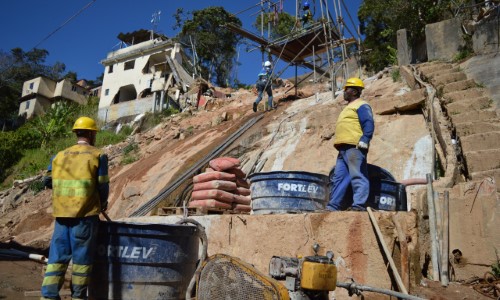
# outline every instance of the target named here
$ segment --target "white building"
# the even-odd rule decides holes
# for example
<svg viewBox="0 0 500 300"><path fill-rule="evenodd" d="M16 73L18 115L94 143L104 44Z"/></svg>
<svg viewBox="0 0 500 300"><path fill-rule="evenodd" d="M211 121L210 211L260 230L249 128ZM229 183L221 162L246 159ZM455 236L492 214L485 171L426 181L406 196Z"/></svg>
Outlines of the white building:
<svg viewBox="0 0 500 300"><path fill-rule="evenodd" d="M20 99L19 115L23 115L26 114L26 118L31 118L36 115L43 115L51 106L54 103L61 100L70 100L82 105L87 103L88 89L73 83L68 79L64 79L58 82L45 77L38 77L27 81L23 83L22 95Z"/></svg>
<svg viewBox="0 0 500 300"><path fill-rule="evenodd" d="M105 68L98 114L98 118L106 123L125 117L134 116L141 113L159 111L167 106L170 100L178 101L180 92L185 93L192 79L181 66L182 60L180 44L174 43L162 36L157 35L152 39L149 31L141 30L119 36L123 44L129 45L127 47L108 53L107 58L101 61Z"/></svg>

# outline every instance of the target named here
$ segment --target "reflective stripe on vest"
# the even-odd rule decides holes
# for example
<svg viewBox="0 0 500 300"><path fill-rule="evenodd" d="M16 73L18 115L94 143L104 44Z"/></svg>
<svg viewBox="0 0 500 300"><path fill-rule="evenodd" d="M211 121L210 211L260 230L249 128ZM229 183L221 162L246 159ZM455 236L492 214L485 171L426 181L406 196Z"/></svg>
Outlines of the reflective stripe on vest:
<svg viewBox="0 0 500 300"><path fill-rule="evenodd" d="M347 144L353 145L357 145L363 133L359 120L357 112L360 106L368 103L360 99L356 99L358 100L353 101L346 106L341 113L338 118L336 125L334 145Z"/></svg>

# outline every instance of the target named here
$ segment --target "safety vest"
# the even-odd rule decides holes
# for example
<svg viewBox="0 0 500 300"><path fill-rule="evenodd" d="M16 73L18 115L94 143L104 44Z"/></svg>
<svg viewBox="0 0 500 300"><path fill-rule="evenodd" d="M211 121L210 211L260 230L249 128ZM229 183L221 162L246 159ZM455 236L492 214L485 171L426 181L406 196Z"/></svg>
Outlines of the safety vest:
<svg viewBox="0 0 500 300"><path fill-rule="evenodd" d="M100 203L99 194L97 189L98 177L99 158L102 153L101 150L86 144L77 144L58 153L55 157L52 162L53 198L53 213L54 217L85 217L99 214L100 210Z"/></svg>
<svg viewBox="0 0 500 300"><path fill-rule="evenodd" d="M348 104L339 115L336 125L334 145L336 146L342 144L357 145L363 133L359 120L357 112L360 106L368 103L360 99L356 99Z"/></svg>

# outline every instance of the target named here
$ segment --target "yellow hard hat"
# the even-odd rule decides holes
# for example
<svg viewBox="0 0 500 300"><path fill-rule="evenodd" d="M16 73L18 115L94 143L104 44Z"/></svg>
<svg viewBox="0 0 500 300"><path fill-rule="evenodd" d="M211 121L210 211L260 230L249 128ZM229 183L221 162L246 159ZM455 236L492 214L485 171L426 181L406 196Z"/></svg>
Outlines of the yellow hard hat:
<svg viewBox="0 0 500 300"><path fill-rule="evenodd" d="M358 78L354 77L348 79L344 87L344 89L348 87L356 87L364 89L364 84L362 80Z"/></svg>
<svg viewBox="0 0 500 300"><path fill-rule="evenodd" d="M87 130L98 131L98 129L95 121L92 119L88 117L81 117L76 120L72 129L72 131L79 130Z"/></svg>

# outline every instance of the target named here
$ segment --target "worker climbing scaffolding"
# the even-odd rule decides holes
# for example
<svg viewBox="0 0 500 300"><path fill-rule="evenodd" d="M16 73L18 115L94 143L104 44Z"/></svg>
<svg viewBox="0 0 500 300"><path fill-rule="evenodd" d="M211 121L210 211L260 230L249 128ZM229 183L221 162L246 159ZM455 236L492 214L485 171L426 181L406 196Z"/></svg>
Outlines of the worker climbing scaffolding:
<svg viewBox="0 0 500 300"><path fill-rule="evenodd" d="M265 110L270 110L274 108L273 105L272 81L272 64L269 60L264 63L264 66L258 75L258 79L256 83L256 87L258 92L258 96L253 105L253 111L256 112L259 103L262 99L264 90L267 92L268 98L268 108Z"/></svg>

